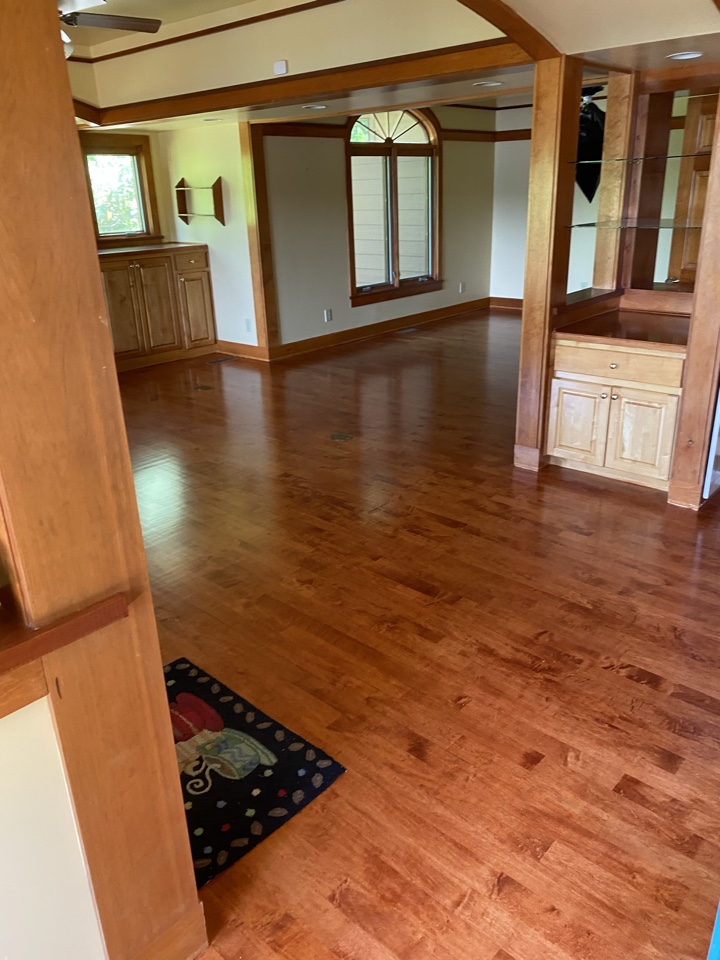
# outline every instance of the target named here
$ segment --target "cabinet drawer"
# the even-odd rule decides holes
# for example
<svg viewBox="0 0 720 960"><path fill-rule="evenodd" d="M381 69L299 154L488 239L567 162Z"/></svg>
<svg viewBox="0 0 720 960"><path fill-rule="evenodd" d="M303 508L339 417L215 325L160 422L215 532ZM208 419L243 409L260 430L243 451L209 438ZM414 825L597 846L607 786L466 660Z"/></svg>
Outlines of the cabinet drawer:
<svg viewBox="0 0 720 960"><path fill-rule="evenodd" d="M681 387L683 359L660 353L653 355L624 352L558 344L555 351L555 371L601 377L605 382L614 381L631 381L673 387Z"/></svg>
<svg viewBox="0 0 720 960"><path fill-rule="evenodd" d="M177 272L192 271L208 268L208 256L206 251L194 251L175 255L175 264Z"/></svg>

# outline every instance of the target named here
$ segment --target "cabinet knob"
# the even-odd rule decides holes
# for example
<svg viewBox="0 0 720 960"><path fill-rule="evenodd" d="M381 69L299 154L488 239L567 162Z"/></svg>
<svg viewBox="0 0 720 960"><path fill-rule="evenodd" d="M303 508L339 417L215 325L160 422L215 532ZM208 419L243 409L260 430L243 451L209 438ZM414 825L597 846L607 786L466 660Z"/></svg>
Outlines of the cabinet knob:
<svg viewBox="0 0 720 960"><path fill-rule="evenodd" d="M612 400L616 400L618 399L618 395L616 394L612 394L611 398Z"/></svg>
<svg viewBox="0 0 720 960"><path fill-rule="evenodd" d="M185 282L185 278L184 277L180 277L180 282Z"/></svg>
<svg viewBox="0 0 720 960"><path fill-rule="evenodd" d="M190 259L189 263L194 264L195 262L195 260L194 259Z"/></svg>
<svg viewBox="0 0 720 960"><path fill-rule="evenodd" d="M616 369L617 367L617 363L610 363L610 369Z"/></svg>
<svg viewBox="0 0 720 960"><path fill-rule="evenodd" d="M606 393L602 393L601 395L601 399L607 399L608 395Z"/></svg>

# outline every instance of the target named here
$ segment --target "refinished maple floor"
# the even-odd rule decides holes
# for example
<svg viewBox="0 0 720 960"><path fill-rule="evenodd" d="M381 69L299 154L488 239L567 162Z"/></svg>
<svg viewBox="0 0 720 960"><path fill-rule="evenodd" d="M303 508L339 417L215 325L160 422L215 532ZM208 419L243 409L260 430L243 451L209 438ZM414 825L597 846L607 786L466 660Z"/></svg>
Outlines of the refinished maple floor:
<svg viewBox="0 0 720 960"><path fill-rule="evenodd" d="M349 770L326 794L202 891L212 944L206 960L694 960L705 958L720 890L720 526L717 508L697 515L666 506L664 494L552 469L536 476L511 469L519 321L503 316L448 322L268 367L241 360L212 365L205 358L123 374L121 381L164 656L188 656L273 716L334 754ZM336 431L354 435L345 442L330 439Z"/></svg>

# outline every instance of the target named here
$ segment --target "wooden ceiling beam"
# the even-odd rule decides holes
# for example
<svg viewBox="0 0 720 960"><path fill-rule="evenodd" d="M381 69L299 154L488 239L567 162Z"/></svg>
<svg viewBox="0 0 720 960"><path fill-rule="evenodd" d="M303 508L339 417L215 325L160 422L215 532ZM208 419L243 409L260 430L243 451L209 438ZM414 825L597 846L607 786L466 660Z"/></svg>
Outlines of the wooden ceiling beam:
<svg viewBox="0 0 720 960"><path fill-rule="evenodd" d="M560 51L535 28L502 0L458 0L465 6L498 28L511 40L517 44L536 61L555 58L561 55Z"/></svg>

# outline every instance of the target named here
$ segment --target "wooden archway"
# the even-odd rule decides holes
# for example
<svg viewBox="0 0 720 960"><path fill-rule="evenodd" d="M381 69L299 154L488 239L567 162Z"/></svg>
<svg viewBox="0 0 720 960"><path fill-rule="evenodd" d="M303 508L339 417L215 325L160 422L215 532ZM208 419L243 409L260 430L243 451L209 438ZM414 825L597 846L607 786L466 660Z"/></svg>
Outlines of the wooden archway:
<svg viewBox="0 0 720 960"><path fill-rule="evenodd" d="M502 0L458 0L464 5L495 26L504 33L536 61L556 58L562 54L536 29Z"/></svg>

